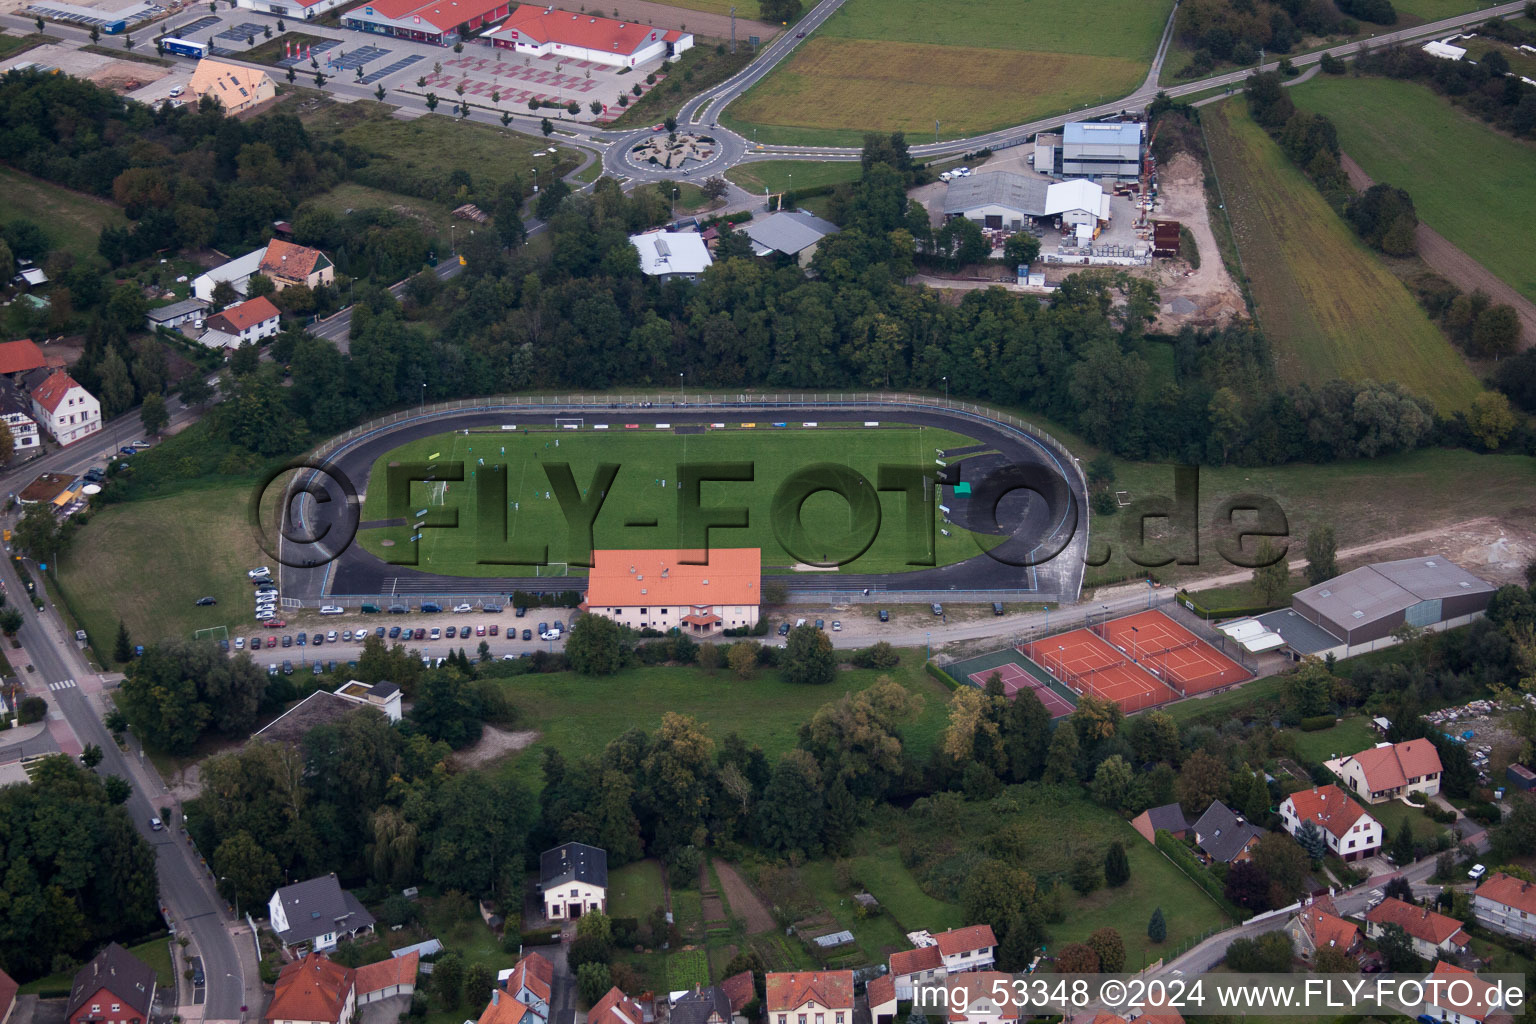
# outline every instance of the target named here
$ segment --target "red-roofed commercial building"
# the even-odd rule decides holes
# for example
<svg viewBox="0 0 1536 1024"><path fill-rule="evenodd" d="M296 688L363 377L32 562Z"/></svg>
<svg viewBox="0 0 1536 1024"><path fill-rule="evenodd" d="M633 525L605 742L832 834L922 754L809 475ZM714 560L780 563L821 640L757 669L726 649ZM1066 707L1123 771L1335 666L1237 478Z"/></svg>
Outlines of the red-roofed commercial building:
<svg viewBox="0 0 1536 1024"><path fill-rule="evenodd" d="M425 4L420 0L372 0L348 11L342 17L343 27L415 41L447 46L461 40L459 29L464 26L471 32L494 23L507 15L510 5L507 0L434 0Z"/></svg>
<svg viewBox="0 0 1536 1024"><path fill-rule="evenodd" d="M273 998L267 1009L264 1019L270 1024L350 1024L355 1015L357 1002L355 976L352 970L334 962L323 953L310 953L301 960L283 967L276 984Z"/></svg>
<svg viewBox="0 0 1536 1024"><path fill-rule="evenodd" d="M521 4L489 38L494 46L537 57L552 56L625 67L635 67L681 53L693 45L692 34L534 5Z"/></svg>
<svg viewBox="0 0 1536 1024"><path fill-rule="evenodd" d="M707 551L645 550L595 550L582 611L606 617L638 630L648 628L664 631L675 627L692 636L712 636L726 629L754 626L758 622L760 603L760 550L755 548L733 549L713 548Z"/></svg>
<svg viewBox="0 0 1536 1024"><path fill-rule="evenodd" d="M1370 803L1378 803L1419 791L1431 796L1439 793L1443 768L1436 748L1429 739L1419 738L1395 744L1382 744L1339 760L1335 772L1353 793Z"/></svg>
<svg viewBox="0 0 1536 1024"><path fill-rule="evenodd" d="M61 370L51 374L31 392L33 419L61 445L67 445L100 431L102 426L100 403L67 373Z"/></svg>
<svg viewBox="0 0 1536 1024"><path fill-rule="evenodd" d="M1474 892L1471 907L1480 923L1496 931L1529 941L1536 938L1536 884L1502 873L1495 873L1485 880Z"/></svg>
<svg viewBox="0 0 1536 1024"><path fill-rule="evenodd" d="M1470 938L1458 920L1403 901L1394 897L1388 897L1366 913L1366 927L1368 938L1379 939L1386 925L1393 924L1402 927L1412 940L1415 953L1426 959L1459 954L1467 949Z"/></svg>
<svg viewBox="0 0 1536 1024"><path fill-rule="evenodd" d="M1281 803L1280 812L1284 829L1294 837L1304 824L1311 821L1322 830L1329 849L1346 861L1356 860L1373 855L1382 846L1383 832L1382 825L1336 785L1328 785L1292 794Z"/></svg>
<svg viewBox="0 0 1536 1024"><path fill-rule="evenodd" d="M767 1024L851 1024L854 1010L854 981L852 971L822 971L818 972L773 972L765 975Z"/></svg>

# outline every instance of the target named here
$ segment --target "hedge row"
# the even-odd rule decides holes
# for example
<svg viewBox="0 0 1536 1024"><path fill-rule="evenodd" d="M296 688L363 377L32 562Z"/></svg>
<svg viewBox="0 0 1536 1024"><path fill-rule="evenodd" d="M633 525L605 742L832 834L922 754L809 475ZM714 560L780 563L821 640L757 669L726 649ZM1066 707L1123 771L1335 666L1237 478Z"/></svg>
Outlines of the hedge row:
<svg viewBox="0 0 1536 1024"><path fill-rule="evenodd" d="M1233 618L1263 614L1283 607L1287 607L1289 603L1274 605L1270 604L1260 605L1217 607L1207 607L1186 591L1181 591L1176 595L1181 604L1207 620Z"/></svg>
<svg viewBox="0 0 1536 1024"><path fill-rule="evenodd" d="M700 227L704 229L724 223L733 225L751 220L755 211L747 210L710 217L700 222Z"/></svg>
<svg viewBox="0 0 1536 1024"><path fill-rule="evenodd" d="M1203 889L1234 919L1241 920L1249 916L1226 899L1222 885L1198 861L1188 847L1173 837L1167 830L1160 829L1155 832L1155 844L1182 872Z"/></svg>
<svg viewBox="0 0 1536 1024"><path fill-rule="evenodd" d="M928 661L925 666L928 673L933 677L951 690L958 690L961 686L951 675L931 661Z"/></svg>

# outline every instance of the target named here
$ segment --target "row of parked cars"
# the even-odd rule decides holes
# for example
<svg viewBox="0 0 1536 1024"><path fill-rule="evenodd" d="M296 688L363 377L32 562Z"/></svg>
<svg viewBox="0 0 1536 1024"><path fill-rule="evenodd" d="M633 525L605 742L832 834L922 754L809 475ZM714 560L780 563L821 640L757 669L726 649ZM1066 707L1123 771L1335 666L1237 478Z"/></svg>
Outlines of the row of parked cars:
<svg viewBox="0 0 1536 1024"><path fill-rule="evenodd" d="M272 577L270 568L265 565L248 570L247 576L254 587L255 618L264 622L275 618L277 612L278 588ZM213 598L209 597L197 601L198 605L216 603Z"/></svg>
<svg viewBox="0 0 1536 1024"><path fill-rule="evenodd" d="M342 643L362 644L371 632L367 629L347 630L279 635L237 637L233 645L235 650L253 650L314 646ZM454 627L376 627L371 631L377 638L410 641L429 641L500 637L500 625L493 623L486 625ZM538 635L540 640L554 640L563 635L564 624L557 619L553 624L539 622ZM531 641L535 634L533 629L526 628L521 631L521 640ZM517 629L509 628L506 635L508 639L517 639Z"/></svg>

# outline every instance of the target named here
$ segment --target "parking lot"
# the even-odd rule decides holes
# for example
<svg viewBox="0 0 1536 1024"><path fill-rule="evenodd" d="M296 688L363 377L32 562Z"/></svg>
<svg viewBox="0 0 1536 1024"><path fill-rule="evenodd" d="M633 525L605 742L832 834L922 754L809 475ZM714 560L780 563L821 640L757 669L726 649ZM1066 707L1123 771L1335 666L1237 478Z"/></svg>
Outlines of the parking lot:
<svg viewBox="0 0 1536 1024"><path fill-rule="evenodd" d="M391 616L388 624L377 622L378 616L359 616L355 626L325 620L317 629L300 628L300 621L289 622L277 613L285 625L268 627L257 624L230 638L230 653L249 652L253 661L270 672L288 662L294 672L321 673L357 660L367 636L377 636L387 645L401 644L434 664L461 649L474 660L479 658L479 644L487 643L492 658L507 659L530 656L536 651L562 651L566 633L553 640L539 640L540 624L571 623L572 609L529 609L521 619L509 607L504 615L452 614L401 617ZM312 621L313 612L304 617Z"/></svg>

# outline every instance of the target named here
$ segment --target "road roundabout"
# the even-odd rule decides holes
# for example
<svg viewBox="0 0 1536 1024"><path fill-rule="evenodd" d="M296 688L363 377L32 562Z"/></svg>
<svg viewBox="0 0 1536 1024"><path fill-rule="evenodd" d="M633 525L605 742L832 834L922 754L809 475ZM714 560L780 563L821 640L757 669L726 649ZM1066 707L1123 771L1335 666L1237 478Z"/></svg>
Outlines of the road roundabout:
<svg viewBox="0 0 1536 1024"><path fill-rule="evenodd" d="M525 522L551 563L562 561L564 532L540 533L550 517L566 514L549 462L558 459L579 489L598 479L583 458L613 460L612 505L590 519L593 547L677 547L685 497L679 477L731 482L690 483L689 493L707 516L740 506L757 522L734 531L715 523L706 542L716 546L762 546L765 577L791 591L872 601L1015 600L1070 603L1080 595L1088 537L1086 486L1078 463L1059 442L1021 419L968 403L908 395L862 394L530 396L466 401L395 414L334 438L252 500L252 523L266 551L279 561L284 600L299 605L503 600L513 590L580 590L579 567L557 580L530 566L509 567L484 554L483 537L506 541ZM816 529L830 502L856 509L862 487L890 493L875 502L873 531L858 554L845 553ZM785 521L812 529L812 548L782 527ZM858 533L857 516L835 504L846 531ZM924 546L914 528L933 517L932 541ZM511 488L486 499L495 476L511 481ZM462 525L463 546L442 541ZM786 521L782 504L787 489L794 511ZM280 530L271 508L289 510ZM487 508L501 508L492 533ZM635 542L635 537L662 537L661 543ZM571 490L571 506L589 500ZM653 449L660 461L636 456ZM630 521L649 510L648 522Z"/></svg>

